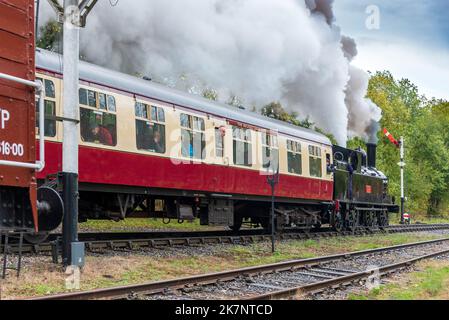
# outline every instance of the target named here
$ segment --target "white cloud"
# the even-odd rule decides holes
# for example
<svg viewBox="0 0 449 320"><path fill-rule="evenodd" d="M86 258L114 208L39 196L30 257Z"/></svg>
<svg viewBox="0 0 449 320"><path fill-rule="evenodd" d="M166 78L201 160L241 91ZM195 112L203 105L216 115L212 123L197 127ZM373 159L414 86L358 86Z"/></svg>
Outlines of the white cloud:
<svg viewBox="0 0 449 320"><path fill-rule="evenodd" d="M446 50L425 47L425 45L395 42L390 41L386 42L364 38L365 39L358 39L358 44L359 54L353 62L353 64L365 70L374 72L379 71L388 70L397 78L407 78L419 87L420 93L424 94L430 98L432 97L449 99L449 52Z"/></svg>

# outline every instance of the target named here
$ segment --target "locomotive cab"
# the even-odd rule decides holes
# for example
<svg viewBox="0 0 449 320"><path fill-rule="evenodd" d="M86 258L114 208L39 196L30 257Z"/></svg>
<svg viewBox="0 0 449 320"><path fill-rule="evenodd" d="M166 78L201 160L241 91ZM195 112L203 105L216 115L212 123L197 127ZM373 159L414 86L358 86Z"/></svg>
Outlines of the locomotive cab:
<svg viewBox="0 0 449 320"><path fill-rule="evenodd" d="M334 158L334 179L335 183L334 192L334 198L338 205L331 220L332 224L336 229L343 230L353 230L358 227L366 227L371 228L382 227L388 225L389 217L389 212L395 212L397 207L388 193L388 180L386 176L376 168L376 151L377 146L374 144L367 144L367 152L360 148L357 150L352 150L338 146L333 146Z"/></svg>

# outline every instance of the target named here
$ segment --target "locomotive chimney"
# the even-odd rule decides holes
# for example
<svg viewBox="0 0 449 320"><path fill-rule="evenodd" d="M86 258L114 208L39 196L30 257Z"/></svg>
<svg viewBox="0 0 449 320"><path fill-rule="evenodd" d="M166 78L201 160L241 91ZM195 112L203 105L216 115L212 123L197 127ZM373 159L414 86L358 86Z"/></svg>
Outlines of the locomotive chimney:
<svg viewBox="0 0 449 320"><path fill-rule="evenodd" d="M367 164L369 168L376 168L377 147L377 145L373 143L367 143L367 159L368 163Z"/></svg>

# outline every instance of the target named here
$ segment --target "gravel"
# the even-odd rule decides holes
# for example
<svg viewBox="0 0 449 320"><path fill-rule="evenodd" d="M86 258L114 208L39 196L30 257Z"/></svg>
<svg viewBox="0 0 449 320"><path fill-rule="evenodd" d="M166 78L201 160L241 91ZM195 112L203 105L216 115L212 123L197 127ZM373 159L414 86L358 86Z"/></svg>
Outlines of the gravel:
<svg viewBox="0 0 449 320"><path fill-rule="evenodd" d="M324 273L322 267L335 270L340 270L351 271L355 273L396 263L418 257L431 252L436 252L449 248L449 243L445 242L440 244L430 244L417 247L396 250L352 258L323 264L319 268L304 269L275 273L249 278L240 278L236 280L216 285L211 285L189 288L174 292L162 295L148 296L141 296L136 298L151 300L156 300L216 299L230 299L243 298L266 293L273 292L288 288L293 288L307 284L326 280L326 276L331 276L332 272ZM345 295L339 290L330 290L325 294L311 296L315 299L342 299ZM350 288L346 290L354 290L354 288Z"/></svg>

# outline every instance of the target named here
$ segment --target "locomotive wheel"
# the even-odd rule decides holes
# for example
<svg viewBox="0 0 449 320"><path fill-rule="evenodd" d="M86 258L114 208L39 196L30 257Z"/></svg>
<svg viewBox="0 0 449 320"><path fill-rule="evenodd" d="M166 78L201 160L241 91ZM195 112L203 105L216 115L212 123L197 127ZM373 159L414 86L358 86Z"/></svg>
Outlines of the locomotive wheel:
<svg viewBox="0 0 449 320"><path fill-rule="evenodd" d="M388 218L386 213L381 213L380 215L379 222L379 226L383 227L388 226Z"/></svg>
<svg viewBox="0 0 449 320"><path fill-rule="evenodd" d="M365 214L365 226L370 229L376 227L377 225L377 217L375 213L376 212L368 212L366 213Z"/></svg>
<svg viewBox="0 0 449 320"><path fill-rule="evenodd" d="M372 224L372 219L371 212L365 212L364 215L364 225L366 228L370 228Z"/></svg>
<svg viewBox="0 0 449 320"><path fill-rule="evenodd" d="M234 225L228 227L233 231L236 232L240 231L241 228L243 223L243 217L239 216L241 217L234 217Z"/></svg>
<svg viewBox="0 0 449 320"><path fill-rule="evenodd" d="M354 211L352 211L348 214L348 218L346 221L346 229L353 232L357 229L358 225L358 213Z"/></svg>
<svg viewBox="0 0 449 320"><path fill-rule="evenodd" d="M32 233L24 234L24 240L29 243L35 245L40 244L46 241L48 238L50 234L46 232L42 232L40 233Z"/></svg>
<svg viewBox="0 0 449 320"><path fill-rule="evenodd" d="M335 216L333 224L333 228L338 232L342 232L344 228L344 222L342 218L341 213L336 213Z"/></svg>

